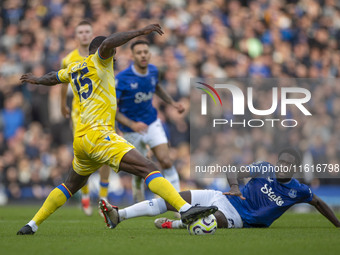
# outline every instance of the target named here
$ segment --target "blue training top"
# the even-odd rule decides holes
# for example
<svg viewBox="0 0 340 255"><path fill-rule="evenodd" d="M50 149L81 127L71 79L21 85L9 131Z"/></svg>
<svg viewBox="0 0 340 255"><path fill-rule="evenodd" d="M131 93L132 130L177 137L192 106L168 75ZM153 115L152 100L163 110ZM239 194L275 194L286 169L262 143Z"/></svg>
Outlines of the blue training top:
<svg viewBox="0 0 340 255"><path fill-rule="evenodd" d="M149 64L147 73L143 75L139 73L135 70L134 66L132 65L118 74L116 77L116 95L118 102L119 111L131 120L144 122L145 124L149 125L157 119L157 110L153 107L152 102L153 95L155 92L156 86L158 83L158 70L156 66ZM124 132L134 132L131 129L119 123L118 124L119 129Z"/></svg>

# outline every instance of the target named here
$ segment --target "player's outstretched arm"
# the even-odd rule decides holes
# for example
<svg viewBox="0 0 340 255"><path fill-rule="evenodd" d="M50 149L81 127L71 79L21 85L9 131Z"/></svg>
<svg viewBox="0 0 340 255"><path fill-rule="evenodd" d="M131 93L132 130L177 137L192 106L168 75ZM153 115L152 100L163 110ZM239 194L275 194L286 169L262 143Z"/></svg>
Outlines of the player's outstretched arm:
<svg viewBox="0 0 340 255"><path fill-rule="evenodd" d="M157 95L163 100L167 103L171 105L177 109L178 113L183 113L185 109L184 108L182 104L174 101L173 99L163 87L158 83L156 86L155 94Z"/></svg>
<svg viewBox="0 0 340 255"><path fill-rule="evenodd" d="M20 79L21 83L28 83L42 85L48 86L52 86L60 83L60 80L59 82L56 75L57 73L53 71L40 77L38 77L35 76L31 73L29 73L22 75Z"/></svg>
<svg viewBox="0 0 340 255"><path fill-rule="evenodd" d="M313 195L312 201L311 201L308 203L312 205L323 215L331 222L337 227L340 227L340 222L335 215L331 208L321 199L314 194Z"/></svg>
<svg viewBox="0 0 340 255"><path fill-rule="evenodd" d="M164 33L161 28L159 24L151 24L141 29L135 30L134 31L122 32L115 33L106 38L100 46L99 49L100 56L104 58L108 58L112 56L115 52L115 48L120 46L126 43L132 39L138 36L145 35L147 35L155 31L156 32L160 35Z"/></svg>

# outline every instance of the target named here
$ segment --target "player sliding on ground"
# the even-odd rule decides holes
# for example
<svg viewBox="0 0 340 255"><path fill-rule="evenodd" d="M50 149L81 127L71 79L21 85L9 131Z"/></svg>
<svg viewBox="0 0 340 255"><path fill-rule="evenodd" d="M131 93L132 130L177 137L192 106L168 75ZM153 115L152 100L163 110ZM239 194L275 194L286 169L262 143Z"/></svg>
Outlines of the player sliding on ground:
<svg viewBox="0 0 340 255"><path fill-rule="evenodd" d="M107 164L117 172L121 170L142 177L151 191L163 198L179 211L183 222L190 222L198 218L215 212L218 208L214 206L205 207L199 206L192 206L183 199L175 189L161 174L154 163L144 157L129 143L121 137L117 135L114 128L116 108L116 102L113 66L113 58L118 47L138 36L150 34L154 31L162 36L163 32L158 24L152 24L142 29L126 32L115 33L108 37L100 36L93 39L89 47L89 56L81 62L70 64L66 69L62 69L57 72L51 72L40 77L36 77L31 74L24 74L21 78L21 82L51 86L61 83L70 83L75 95L79 97L81 114L75 129L73 146L74 152L73 167L69 173L66 181L54 189L49 195L40 209L29 223L20 229L16 234L21 235L35 234L39 225L61 206L86 183L90 175L103 165ZM108 212L103 208L103 213L106 219Z"/></svg>
<svg viewBox="0 0 340 255"><path fill-rule="evenodd" d="M214 214L217 220L218 228L239 228L268 227L286 211L292 206L298 203L308 203L312 205L331 222L337 227L340 227L340 223L328 205L315 195L311 191L308 186L300 183L292 177L294 172L269 172L261 175L261 169L267 167L274 166L267 162L260 162L251 164L253 171L246 173L241 173L237 176L233 174L227 178L231 187L230 192L224 193L213 190L199 190L185 191L180 193L183 198L189 203L194 205L209 206L218 206L218 211ZM161 198L138 203L124 209L119 210L114 206L107 205L109 212L110 221L116 225L121 221L140 216L153 216L164 213L169 210L176 211L173 207ZM292 148L280 151L277 166L286 166L291 170L293 165L300 165L301 160L298 152ZM157 228L183 228L187 225L182 220L172 220L165 218L160 218L155 220L155 224ZM253 177L240 192L237 178L245 178ZM101 199L100 208L102 203L107 203Z"/></svg>

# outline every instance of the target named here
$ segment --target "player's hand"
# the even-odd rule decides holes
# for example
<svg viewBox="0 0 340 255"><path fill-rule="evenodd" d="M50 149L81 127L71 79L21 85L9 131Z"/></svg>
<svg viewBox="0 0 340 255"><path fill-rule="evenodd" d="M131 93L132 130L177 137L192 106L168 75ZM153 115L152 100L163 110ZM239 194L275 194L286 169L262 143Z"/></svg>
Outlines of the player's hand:
<svg viewBox="0 0 340 255"><path fill-rule="evenodd" d="M241 197L239 198L243 200L247 199L244 197L243 196L239 189L238 185L231 185L231 187L229 191L229 192L222 193L225 195L229 195Z"/></svg>
<svg viewBox="0 0 340 255"><path fill-rule="evenodd" d="M22 75L20 79L21 83L25 83L38 84L37 79L39 78L35 77L32 73L29 73Z"/></svg>
<svg viewBox="0 0 340 255"><path fill-rule="evenodd" d="M148 127L148 125L142 122L133 122L130 128L135 132L142 133L146 131Z"/></svg>
<svg viewBox="0 0 340 255"><path fill-rule="evenodd" d="M180 114L184 112L185 110L185 109L181 103L176 102L172 104L174 105L173 106L177 109L178 113L180 113Z"/></svg>
<svg viewBox="0 0 340 255"><path fill-rule="evenodd" d="M141 31L143 35L147 35L155 31L156 32L160 35L162 35L165 33L162 30L160 25L158 24L151 24L141 29Z"/></svg>
<svg viewBox="0 0 340 255"><path fill-rule="evenodd" d="M62 116L63 114L64 118L70 118L70 108L66 105L62 105L61 108Z"/></svg>

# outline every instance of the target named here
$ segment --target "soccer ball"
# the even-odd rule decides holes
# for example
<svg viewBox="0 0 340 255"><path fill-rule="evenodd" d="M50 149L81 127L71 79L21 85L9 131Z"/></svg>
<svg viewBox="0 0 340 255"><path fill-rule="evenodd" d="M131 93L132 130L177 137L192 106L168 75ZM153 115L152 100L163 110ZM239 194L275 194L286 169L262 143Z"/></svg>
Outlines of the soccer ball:
<svg viewBox="0 0 340 255"><path fill-rule="evenodd" d="M216 232L217 226L217 222L215 216L212 214L204 218L201 218L193 222L187 226L187 228L189 232L190 235L204 235L213 234Z"/></svg>

